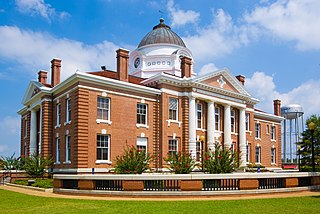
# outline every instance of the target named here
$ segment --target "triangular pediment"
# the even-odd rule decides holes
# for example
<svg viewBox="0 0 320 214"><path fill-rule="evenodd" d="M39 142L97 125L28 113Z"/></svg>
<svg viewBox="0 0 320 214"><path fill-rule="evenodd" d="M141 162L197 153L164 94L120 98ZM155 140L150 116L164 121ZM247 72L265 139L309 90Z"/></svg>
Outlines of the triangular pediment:
<svg viewBox="0 0 320 214"><path fill-rule="evenodd" d="M47 91L51 89L47 87L40 83L36 81L30 81L30 82L25 93L23 98L22 103L24 105L33 97L42 91Z"/></svg>
<svg viewBox="0 0 320 214"><path fill-rule="evenodd" d="M211 87L218 88L222 90L234 92L234 93L238 93L245 96L251 96L250 94L245 88L239 81L237 78L232 75L231 74L227 69L221 69L223 70L219 70L211 72L207 74L196 77L193 81L196 82L204 84Z"/></svg>

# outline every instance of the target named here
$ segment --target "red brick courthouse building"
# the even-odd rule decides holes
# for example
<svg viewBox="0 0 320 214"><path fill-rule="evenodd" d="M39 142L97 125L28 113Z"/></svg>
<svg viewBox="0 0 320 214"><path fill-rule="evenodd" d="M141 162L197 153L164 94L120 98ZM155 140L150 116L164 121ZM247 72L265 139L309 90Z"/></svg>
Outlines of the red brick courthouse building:
<svg viewBox="0 0 320 214"><path fill-rule="evenodd" d="M27 156L34 153L44 156L51 155L55 161L54 172L89 173L93 167L98 172L105 172L112 168L116 156L122 153L126 144L134 145L156 156L151 167L162 168L166 163L162 160L167 154L183 150L189 151L197 161L201 161L202 150L214 147L215 143L219 142L240 152L241 165L260 164L272 168L281 167L281 130L280 101L274 100L274 115L255 109L258 100L252 97L245 87L245 77L240 75L235 77L226 69L213 71L205 75L196 75L193 69L193 56L180 37L171 30L162 20L142 39L136 50L130 53L126 50L120 49L116 52L117 64L116 71L111 71L102 66L101 71L87 72L77 72L60 82L60 74L63 70L60 59L52 59L51 64L51 83L47 83L47 71L39 71L37 81L31 81L22 100L24 107L18 112L21 116L21 156Z"/></svg>

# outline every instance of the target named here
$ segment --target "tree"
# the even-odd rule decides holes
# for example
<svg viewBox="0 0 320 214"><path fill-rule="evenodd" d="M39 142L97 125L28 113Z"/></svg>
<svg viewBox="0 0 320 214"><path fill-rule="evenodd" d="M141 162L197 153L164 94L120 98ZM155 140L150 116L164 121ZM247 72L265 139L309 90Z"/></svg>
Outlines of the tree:
<svg viewBox="0 0 320 214"><path fill-rule="evenodd" d="M306 121L306 126L308 127L302 134L302 138L301 142L296 143L300 148L300 156L301 154L300 165L301 171L312 171L312 130L309 129L308 124L312 122L315 124L315 128L313 132L314 153L315 161L316 171L320 171L320 165L319 167L320 159L320 117L315 115L311 115Z"/></svg>
<svg viewBox="0 0 320 214"><path fill-rule="evenodd" d="M5 170L12 170L16 169L15 170L19 169L19 159L21 158L17 158L16 159L15 154L15 153L11 156L5 157L1 156L1 168L3 168Z"/></svg>
<svg viewBox="0 0 320 214"><path fill-rule="evenodd" d="M52 165L53 162L51 158L49 157L44 158L41 156L33 155L31 156L26 158L25 167L26 172L29 176L37 178L43 177L43 176L48 168Z"/></svg>
<svg viewBox="0 0 320 214"><path fill-rule="evenodd" d="M180 150L177 154L173 154L169 153L168 154L166 158L163 159L167 162L168 162L170 171L176 174L189 174L194 169L196 165L195 161L192 157L190 153L186 152L180 152Z"/></svg>

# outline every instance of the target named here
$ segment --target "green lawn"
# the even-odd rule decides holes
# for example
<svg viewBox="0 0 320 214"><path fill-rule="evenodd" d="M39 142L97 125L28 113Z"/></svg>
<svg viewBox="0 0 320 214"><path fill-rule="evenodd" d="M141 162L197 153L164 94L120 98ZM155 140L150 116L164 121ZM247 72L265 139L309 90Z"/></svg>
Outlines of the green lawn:
<svg viewBox="0 0 320 214"><path fill-rule="evenodd" d="M194 213L198 214L203 213L238 213L260 213L270 213L274 214L279 213L293 213L298 214L309 213L320 213L320 197L307 197L287 198L267 199L215 201L211 200L203 201L118 201L87 200L54 198L36 197L4 190L0 189L0 214L11 213L30 213L34 214L39 213L70 213L74 214L79 213L124 213L128 214L135 213L164 213L168 214L179 213Z"/></svg>

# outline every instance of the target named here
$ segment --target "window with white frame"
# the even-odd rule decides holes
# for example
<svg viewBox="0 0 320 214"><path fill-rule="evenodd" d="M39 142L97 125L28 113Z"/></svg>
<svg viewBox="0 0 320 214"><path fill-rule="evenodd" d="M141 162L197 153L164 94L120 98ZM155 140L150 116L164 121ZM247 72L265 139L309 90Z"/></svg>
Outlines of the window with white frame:
<svg viewBox="0 0 320 214"><path fill-rule="evenodd" d="M70 135L66 135L66 163L70 163L71 161L71 137Z"/></svg>
<svg viewBox="0 0 320 214"><path fill-rule="evenodd" d="M236 129L235 126L236 128L236 122L235 117L236 119L236 114L234 109L232 109L230 113L231 113L231 117L230 115L231 119L231 132L234 133L235 133Z"/></svg>
<svg viewBox="0 0 320 214"><path fill-rule="evenodd" d="M220 131L220 108L219 107L215 107L215 129L216 131Z"/></svg>
<svg viewBox="0 0 320 214"><path fill-rule="evenodd" d="M26 139L28 132L28 121L26 117L24 120L24 125L25 127L24 132L25 130L24 136Z"/></svg>
<svg viewBox="0 0 320 214"><path fill-rule="evenodd" d="M255 138L260 139L261 137L261 124L256 122L255 125Z"/></svg>
<svg viewBox="0 0 320 214"><path fill-rule="evenodd" d="M202 129L202 123L203 125L202 118L202 104L198 103L196 106L197 110L196 108L197 115L196 113L197 119L196 117L197 121L197 127L198 129Z"/></svg>
<svg viewBox="0 0 320 214"><path fill-rule="evenodd" d="M271 148L271 163L274 164L276 163L276 149L275 148Z"/></svg>
<svg viewBox="0 0 320 214"><path fill-rule="evenodd" d="M71 120L71 99L67 99L66 102L66 122L70 122Z"/></svg>
<svg viewBox="0 0 320 214"><path fill-rule="evenodd" d="M232 153L235 153L236 148L236 144L234 141L232 144L231 142L231 146L230 149Z"/></svg>
<svg viewBox="0 0 320 214"><path fill-rule="evenodd" d="M138 137L137 140L137 148L139 152L143 152L147 153L147 138L143 137Z"/></svg>
<svg viewBox="0 0 320 214"><path fill-rule="evenodd" d="M202 148L203 142L199 141L198 141L196 143L196 161L201 161L202 155Z"/></svg>
<svg viewBox="0 0 320 214"><path fill-rule="evenodd" d="M59 102L56 106L56 124L58 127L61 123L61 105Z"/></svg>
<svg viewBox="0 0 320 214"><path fill-rule="evenodd" d="M250 115L251 114L247 113L245 115L245 123L246 131L250 131Z"/></svg>
<svg viewBox="0 0 320 214"><path fill-rule="evenodd" d="M272 140L276 140L276 127L275 126L271 126L271 138Z"/></svg>
<svg viewBox="0 0 320 214"><path fill-rule="evenodd" d="M255 161L256 163L260 163L261 161L261 147L257 146L256 149L255 157Z"/></svg>
<svg viewBox="0 0 320 214"><path fill-rule="evenodd" d="M110 135L104 135L98 134L97 137L97 161L109 161L110 159Z"/></svg>
<svg viewBox="0 0 320 214"><path fill-rule="evenodd" d="M137 124L147 125L147 106L146 104L138 103L137 106Z"/></svg>
<svg viewBox="0 0 320 214"><path fill-rule="evenodd" d="M251 144L247 144L246 147L246 162L249 163L250 162L251 150Z"/></svg>
<svg viewBox="0 0 320 214"><path fill-rule="evenodd" d="M169 98L169 120L173 120L177 121L178 119L178 99L173 98Z"/></svg>
<svg viewBox="0 0 320 214"><path fill-rule="evenodd" d="M266 126L266 134L269 134L270 132L270 128L268 124Z"/></svg>
<svg viewBox="0 0 320 214"><path fill-rule="evenodd" d="M169 139L168 144L168 154L171 155L176 155L178 151L178 140L176 139Z"/></svg>
<svg viewBox="0 0 320 214"><path fill-rule="evenodd" d="M102 97L97 97L97 119L104 120L110 120L110 98Z"/></svg>
<svg viewBox="0 0 320 214"><path fill-rule="evenodd" d="M60 161L61 154L60 156L60 139L58 136L56 139L56 163L60 163L61 159Z"/></svg>

